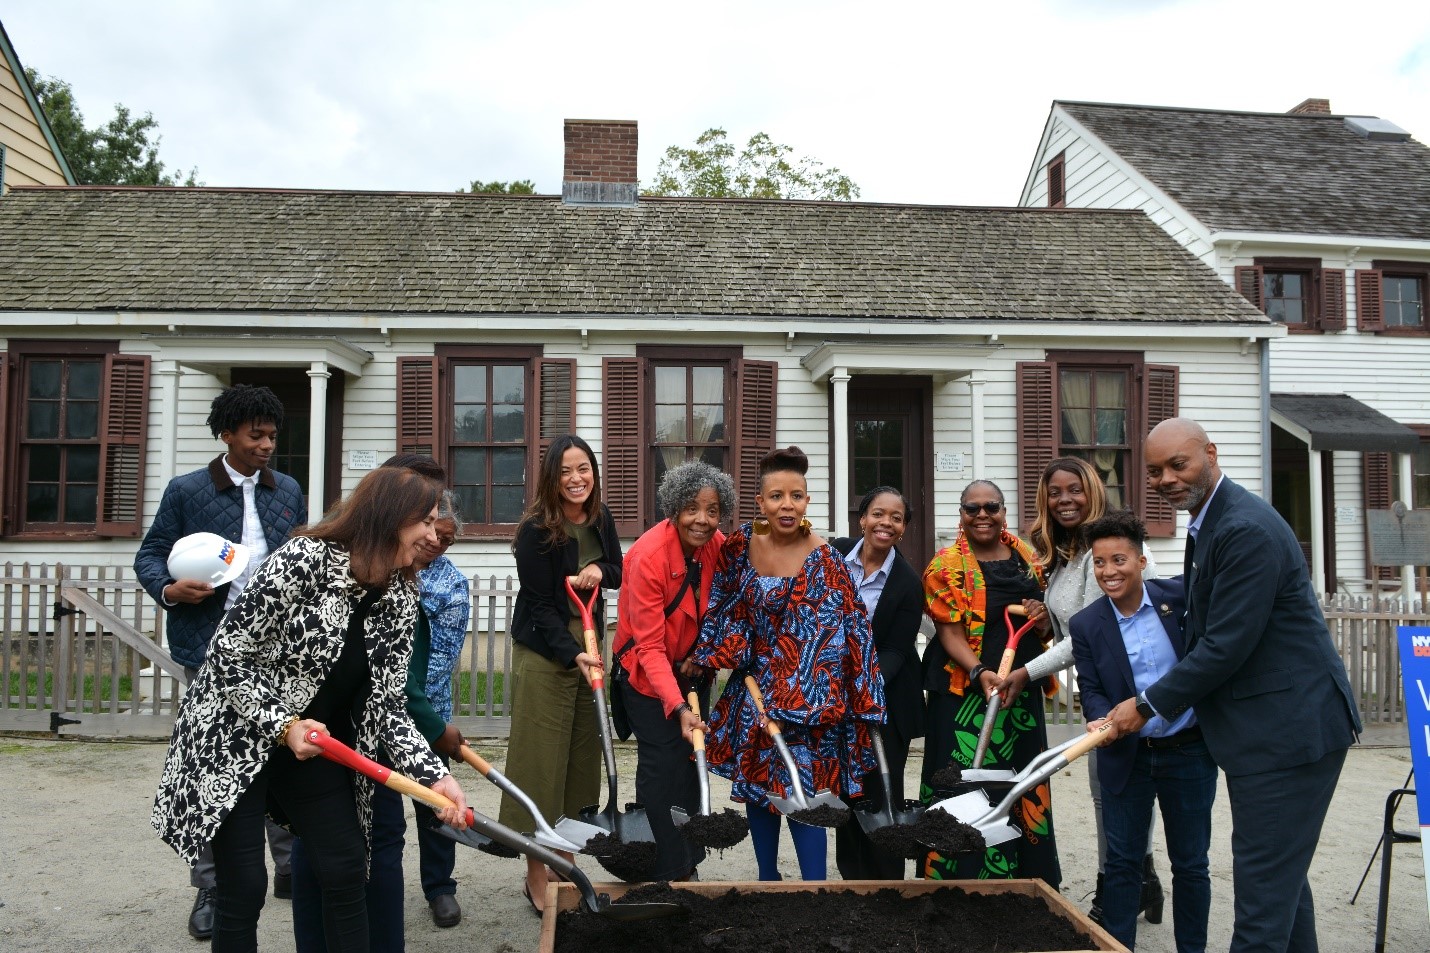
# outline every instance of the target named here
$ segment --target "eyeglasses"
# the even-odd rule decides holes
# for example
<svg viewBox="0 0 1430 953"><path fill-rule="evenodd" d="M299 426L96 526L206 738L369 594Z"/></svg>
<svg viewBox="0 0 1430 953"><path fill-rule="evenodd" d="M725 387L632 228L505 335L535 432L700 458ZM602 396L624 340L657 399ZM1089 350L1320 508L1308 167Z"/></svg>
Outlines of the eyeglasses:
<svg viewBox="0 0 1430 953"><path fill-rule="evenodd" d="M1003 507L1003 503L998 501L993 501L982 504L974 503L965 503L961 504L961 508L964 513L971 517L975 517L981 511L990 516L997 515Z"/></svg>
<svg viewBox="0 0 1430 953"><path fill-rule="evenodd" d="M454 536L441 535L437 537L437 541L440 546L444 548L449 547L454 544L456 540Z"/></svg>

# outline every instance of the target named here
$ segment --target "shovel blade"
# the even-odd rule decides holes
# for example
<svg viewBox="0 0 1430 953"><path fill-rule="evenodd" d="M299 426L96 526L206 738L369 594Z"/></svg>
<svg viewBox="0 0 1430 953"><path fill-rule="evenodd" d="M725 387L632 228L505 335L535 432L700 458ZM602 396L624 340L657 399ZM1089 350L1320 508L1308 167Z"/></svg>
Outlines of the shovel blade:
<svg viewBox="0 0 1430 953"><path fill-rule="evenodd" d="M578 844L558 835L554 836L543 831L539 830L532 834L532 840L544 847L551 850L577 853L581 851L586 841L582 841Z"/></svg>
<svg viewBox="0 0 1430 953"><path fill-rule="evenodd" d="M564 817L560 817L554 827L555 833L562 838L583 848L590 839L599 834L610 833L610 830L599 825Z"/></svg>
<svg viewBox="0 0 1430 953"><path fill-rule="evenodd" d="M683 826L689 822L691 815L683 808L677 806L670 809L673 823L678 827Z"/></svg>
<svg viewBox="0 0 1430 953"><path fill-rule="evenodd" d="M1015 780L1016 773L1009 769L966 769L961 772L963 783L1011 782Z"/></svg>
<svg viewBox="0 0 1430 953"><path fill-rule="evenodd" d="M780 797L769 793L767 797L770 804L782 815L788 815L807 808L809 805L801 803L793 797Z"/></svg>
<svg viewBox="0 0 1430 953"><path fill-rule="evenodd" d="M983 837L987 846L997 846L1018 839L1021 835L1017 829L1005 822L994 821L983 824L972 824Z"/></svg>
<svg viewBox="0 0 1430 953"><path fill-rule="evenodd" d="M980 792L974 791L941 801L930 805L930 810L942 810L963 823L973 825L987 814L992 806L987 796Z"/></svg>

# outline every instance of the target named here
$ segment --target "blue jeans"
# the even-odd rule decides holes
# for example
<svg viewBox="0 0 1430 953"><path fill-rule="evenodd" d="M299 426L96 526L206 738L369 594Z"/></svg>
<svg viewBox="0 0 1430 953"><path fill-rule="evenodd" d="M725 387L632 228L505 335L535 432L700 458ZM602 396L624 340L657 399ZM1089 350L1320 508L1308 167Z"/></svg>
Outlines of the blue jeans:
<svg viewBox="0 0 1430 953"><path fill-rule="evenodd" d="M1201 739L1173 748L1149 748L1140 738L1132 769L1123 791L1115 793L1103 786L1102 807L1107 846L1103 893L1104 927L1129 949L1134 948L1148 835L1154 801L1160 806L1172 875L1174 934L1178 953L1198 953L1205 950L1211 897L1208 857L1211 828L1211 810L1216 794L1218 770Z"/></svg>

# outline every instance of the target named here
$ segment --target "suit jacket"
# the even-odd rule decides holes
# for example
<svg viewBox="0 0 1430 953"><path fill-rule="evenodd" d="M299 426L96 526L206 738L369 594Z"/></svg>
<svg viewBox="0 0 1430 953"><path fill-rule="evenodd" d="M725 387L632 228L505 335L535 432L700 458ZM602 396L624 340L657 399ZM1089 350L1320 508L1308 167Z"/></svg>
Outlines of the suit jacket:
<svg viewBox="0 0 1430 953"><path fill-rule="evenodd" d="M887 721L903 740L921 737L925 734L925 710L917 642L924 606L922 582L918 574L897 550L887 580L870 623L876 652L884 681ZM845 557L860 540L852 538L836 538L830 544Z"/></svg>
<svg viewBox="0 0 1430 953"><path fill-rule="evenodd" d="M1291 529L1267 502L1225 478L1209 503L1196 543L1191 574L1185 579L1187 614L1183 626L1188 651L1182 661L1146 692L1149 701L1160 714L1172 719L1194 705L1211 755L1229 776L1248 775L1310 763L1353 743L1361 725L1345 669L1332 642L1299 545Z"/></svg>
<svg viewBox="0 0 1430 953"><path fill-rule="evenodd" d="M685 583L687 572L686 561L675 525L668 518L640 536L625 554L614 652L619 652L632 689L661 701L667 718L684 700L676 680L673 665L691 652L700 628L694 599L687 591L669 617L664 611ZM698 586L700 618L709 604L715 566L724 543L724 534L717 530L711 539L693 555L702 568Z"/></svg>
<svg viewBox="0 0 1430 953"><path fill-rule="evenodd" d="M1135 682L1118 619L1109 600L1103 595L1074 615L1068 624L1084 716L1090 721L1105 717L1117 703L1136 694ZM1181 580L1145 580L1147 592L1178 659L1186 655L1180 621L1186 608ZM1114 794L1123 791L1137 750L1138 738L1126 736L1106 746L1098 752L1098 774L1101 785Z"/></svg>

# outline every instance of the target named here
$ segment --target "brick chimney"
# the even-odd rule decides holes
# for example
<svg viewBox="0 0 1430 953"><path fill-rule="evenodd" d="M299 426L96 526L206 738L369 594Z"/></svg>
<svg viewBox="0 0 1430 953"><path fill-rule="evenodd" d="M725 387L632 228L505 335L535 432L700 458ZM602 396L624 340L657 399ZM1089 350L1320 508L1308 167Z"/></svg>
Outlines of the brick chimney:
<svg viewBox="0 0 1430 953"><path fill-rule="evenodd" d="M564 124L565 156L562 195L563 203L582 205L634 205L637 197L637 164L638 142L637 122L633 120L568 120Z"/></svg>
<svg viewBox="0 0 1430 953"><path fill-rule="evenodd" d="M1308 98L1288 111L1289 114L1331 115L1331 109L1329 99Z"/></svg>

